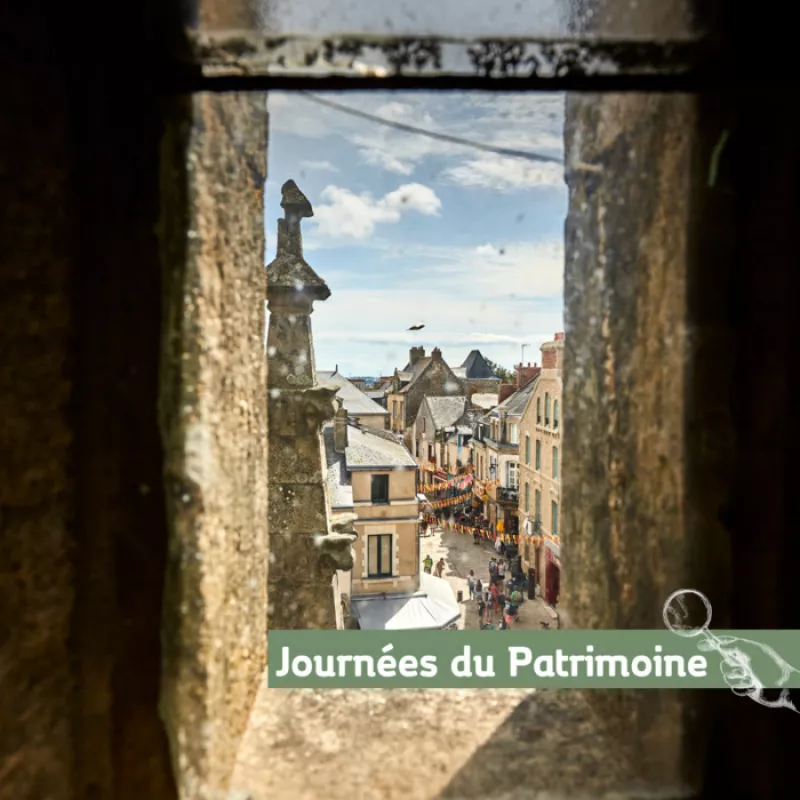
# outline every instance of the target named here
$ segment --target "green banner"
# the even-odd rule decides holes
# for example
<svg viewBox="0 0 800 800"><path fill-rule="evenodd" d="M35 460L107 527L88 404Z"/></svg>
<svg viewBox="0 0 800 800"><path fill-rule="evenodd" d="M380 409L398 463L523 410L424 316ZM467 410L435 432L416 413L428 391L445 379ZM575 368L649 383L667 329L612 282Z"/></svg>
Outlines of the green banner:
<svg viewBox="0 0 800 800"><path fill-rule="evenodd" d="M743 688L800 688L800 630L713 631L689 638L666 630L544 630L531 632L513 631L277 631L269 633L268 683L271 688L557 688L590 689Z"/></svg>

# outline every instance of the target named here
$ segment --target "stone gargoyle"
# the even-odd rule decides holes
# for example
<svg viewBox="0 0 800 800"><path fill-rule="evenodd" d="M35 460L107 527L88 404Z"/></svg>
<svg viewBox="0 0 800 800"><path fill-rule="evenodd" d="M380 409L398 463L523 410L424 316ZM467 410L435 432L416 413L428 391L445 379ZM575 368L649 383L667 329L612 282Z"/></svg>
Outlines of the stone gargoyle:
<svg viewBox="0 0 800 800"><path fill-rule="evenodd" d="M314 540L320 551L319 558L320 566L335 570L348 571L353 570L354 562L352 547L358 537L354 529L354 523L358 518L356 514L341 514L333 517L330 521L330 531L325 535L316 536Z"/></svg>

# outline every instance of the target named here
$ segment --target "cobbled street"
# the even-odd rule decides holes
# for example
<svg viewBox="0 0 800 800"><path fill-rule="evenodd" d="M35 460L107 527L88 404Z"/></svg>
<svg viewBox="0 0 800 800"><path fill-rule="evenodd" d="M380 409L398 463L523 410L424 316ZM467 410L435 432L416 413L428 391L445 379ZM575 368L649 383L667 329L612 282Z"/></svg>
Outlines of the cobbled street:
<svg viewBox="0 0 800 800"><path fill-rule="evenodd" d="M441 557L445 559L446 566L443 576L450 584L456 597L462 591L461 616L458 625L459 629L468 630L479 630L477 602L469 600L467 578L470 570L474 570L475 576L485 583L489 581L489 563L495 554L493 548L488 542L482 541L479 545L475 545L472 536L446 529L434 528L430 534L421 537L421 562L429 553L435 564ZM542 622L548 622L554 630L557 624L552 613L542 599L528 600L526 595L513 629L530 630L540 630Z"/></svg>

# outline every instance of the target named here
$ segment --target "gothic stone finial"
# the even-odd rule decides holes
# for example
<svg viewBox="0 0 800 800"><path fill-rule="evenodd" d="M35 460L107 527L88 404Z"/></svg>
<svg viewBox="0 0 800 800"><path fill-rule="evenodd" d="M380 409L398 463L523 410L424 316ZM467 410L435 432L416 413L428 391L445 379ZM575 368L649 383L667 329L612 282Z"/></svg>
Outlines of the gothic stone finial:
<svg viewBox="0 0 800 800"><path fill-rule="evenodd" d="M281 207L284 209L286 221L291 223L296 222L303 218L313 217L313 209L307 198L300 190L294 181L290 179L281 188L282 196Z"/></svg>

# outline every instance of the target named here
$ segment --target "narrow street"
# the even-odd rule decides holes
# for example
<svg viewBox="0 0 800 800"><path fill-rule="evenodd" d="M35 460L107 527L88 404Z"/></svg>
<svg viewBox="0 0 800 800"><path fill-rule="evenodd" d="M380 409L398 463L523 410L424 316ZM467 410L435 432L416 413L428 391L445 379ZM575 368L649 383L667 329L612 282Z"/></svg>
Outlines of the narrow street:
<svg viewBox="0 0 800 800"><path fill-rule="evenodd" d="M480 545L475 545L472 536L445 529L432 528L432 534L421 537L421 561L429 554L435 563L441 558L445 559L446 566L443 576L450 584L456 597L462 591L461 614L458 628L464 630L478 630L479 626L476 602L469 599L467 579L470 570L486 584L489 579L489 562L495 555L493 548L487 541L481 541ZM530 601L526 598L520 608L519 618L512 628L523 630L541 630L541 622L548 622L554 630L556 623L552 612L540 597Z"/></svg>

